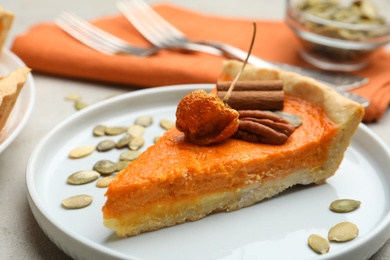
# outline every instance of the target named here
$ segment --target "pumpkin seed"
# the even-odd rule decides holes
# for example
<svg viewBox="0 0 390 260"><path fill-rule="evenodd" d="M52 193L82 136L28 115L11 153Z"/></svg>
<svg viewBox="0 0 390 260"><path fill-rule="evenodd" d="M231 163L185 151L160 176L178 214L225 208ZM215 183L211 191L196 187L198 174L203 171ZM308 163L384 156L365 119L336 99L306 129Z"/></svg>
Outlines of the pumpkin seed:
<svg viewBox="0 0 390 260"><path fill-rule="evenodd" d="M156 136L153 138L153 142L155 143L159 142L157 141L162 137L160 136Z"/></svg>
<svg viewBox="0 0 390 260"><path fill-rule="evenodd" d="M320 254L324 254L329 252L330 246L328 240L321 236L316 234L313 234L308 237L308 244L316 253Z"/></svg>
<svg viewBox="0 0 390 260"><path fill-rule="evenodd" d="M101 152L108 151L114 148L116 145L115 141L110 139L106 139L108 140L103 140L100 142L98 144L96 148L97 150Z"/></svg>
<svg viewBox="0 0 390 260"><path fill-rule="evenodd" d="M106 126L102 125L97 125L99 126L94 127L93 131L93 135L96 136L104 136L105 134Z"/></svg>
<svg viewBox="0 0 390 260"><path fill-rule="evenodd" d="M160 125L163 129L168 130L174 127L175 127L175 122L171 120L166 119L162 119L161 121L160 119Z"/></svg>
<svg viewBox="0 0 390 260"><path fill-rule="evenodd" d="M336 200L331 203L330 206L330 210L335 211L333 212L343 213L350 212L357 209L360 206L361 202L356 200L348 199L339 199L341 200Z"/></svg>
<svg viewBox="0 0 390 260"><path fill-rule="evenodd" d="M126 132L127 128L126 127L116 126L110 126L112 127L107 127L105 130L105 134L108 135L112 136L114 135L118 135L123 133Z"/></svg>
<svg viewBox="0 0 390 260"><path fill-rule="evenodd" d="M96 186L100 188L103 188L108 187L111 182L111 181L116 177L112 175L110 176L106 176L101 178L96 182Z"/></svg>
<svg viewBox="0 0 390 260"><path fill-rule="evenodd" d="M126 168L127 168L127 167L130 163L130 161L124 160L122 161L116 162L116 171L120 171Z"/></svg>
<svg viewBox="0 0 390 260"><path fill-rule="evenodd" d="M65 95L65 99L69 101L77 101L81 99L81 95L77 94L70 94L66 96Z"/></svg>
<svg viewBox="0 0 390 260"><path fill-rule="evenodd" d="M119 149L124 147L128 146L128 145L132 139L133 138L131 134L127 133L126 132L125 136L122 137L116 144L116 148L120 148Z"/></svg>
<svg viewBox="0 0 390 260"><path fill-rule="evenodd" d="M73 159L76 159L84 157L90 154L94 151L96 147L94 146L82 146L74 149L69 152L69 157Z"/></svg>
<svg viewBox="0 0 390 260"><path fill-rule="evenodd" d="M349 222L341 222L333 227L329 230L328 237L329 241L345 242L353 239L357 236L359 231L357 226L353 223Z"/></svg>
<svg viewBox="0 0 390 260"><path fill-rule="evenodd" d="M141 136L136 136L138 137L134 137L130 142L128 146L129 148L129 149L134 151L139 149L143 146L145 142L143 137Z"/></svg>
<svg viewBox="0 0 390 260"><path fill-rule="evenodd" d="M299 116L298 115L285 112L281 111L273 111L272 113L276 114L277 115L290 122L295 128L299 127L302 123L302 118Z"/></svg>
<svg viewBox="0 0 390 260"><path fill-rule="evenodd" d="M93 197L88 195L84 195L84 194L82 195L78 195L70 197L67 198L62 200L62 204L65 208L72 209L78 209L83 208L91 204L93 200Z"/></svg>
<svg viewBox="0 0 390 260"><path fill-rule="evenodd" d="M121 153L120 156L120 160L123 161L132 161L136 159L140 156L141 152L137 151L135 151L129 150L131 151L126 151Z"/></svg>
<svg viewBox="0 0 390 260"><path fill-rule="evenodd" d="M136 125L140 125L141 126L146 127L150 126L153 122L153 118L150 116L141 116L136 119L134 124Z"/></svg>
<svg viewBox="0 0 390 260"><path fill-rule="evenodd" d="M93 165L93 170L94 170L103 175L108 175L114 173L116 170L116 164L113 162L109 160L101 160L97 162L96 162L94 166Z"/></svg>
<svg viewBox="0 0 390 260"><path fill-rule="evenodd" d="M145 127L144 127L140 125L132 125L128 127L127 133L128 133L132 135L134 137L142 136L143 135L145 131Z"/></svg>
<svg viewBox="0 0 390 260"><path fill-rule="evenodd" d="M88 106L88 104L79 100L77 100L76 102L75 100L74 106L76 110L81 110Z"/></svg>
<svg viewBox="0 0 390 260"><path fill-rule="evenodd" d="M82 170L84 171L79 171L72 174L67 178L67 182L70 184L79 185L81 184L85 184L93 181L97 179L101 176L100 175L97 171L86 170Z"/></svg>

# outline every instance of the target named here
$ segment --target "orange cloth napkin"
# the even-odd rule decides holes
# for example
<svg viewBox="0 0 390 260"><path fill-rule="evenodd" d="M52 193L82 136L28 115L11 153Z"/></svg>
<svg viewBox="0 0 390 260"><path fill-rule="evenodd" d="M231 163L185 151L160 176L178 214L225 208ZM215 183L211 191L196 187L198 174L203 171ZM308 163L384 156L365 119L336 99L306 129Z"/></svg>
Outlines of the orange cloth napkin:
<svg viewBox="0 0 390 260"><path fill-rule="evenodd" d="M52 23L44 23L31 28L27 33L16 37L11 50L19 56L34 71L69 77L99 81L143 87L149 87L188 83L214 83L219 75L223 58L201 53L181 53L164 50L151 57L138 57L127 55L120 55L110 56L96 52L75 40ZM164 4L154 6L155 10L190 37L194 39L205 40L213 40L231 44L244 50L248 50L253 30L250 20L204 15L170 5ZM252 53L265 59L303 66L309 66L297 55L298 42L289 28L281 21L257 21L257 33L255 45ZM371 105L366 111L365 122L378 121L387 109L390 101L390 53L381 52L372 57L371 66L356 73L370 78L370 84L353 91L365 96L371 100ZM121 14L116 16L100 18L92 22L101 28L136 45L145 46L151 46Z"/></svg>

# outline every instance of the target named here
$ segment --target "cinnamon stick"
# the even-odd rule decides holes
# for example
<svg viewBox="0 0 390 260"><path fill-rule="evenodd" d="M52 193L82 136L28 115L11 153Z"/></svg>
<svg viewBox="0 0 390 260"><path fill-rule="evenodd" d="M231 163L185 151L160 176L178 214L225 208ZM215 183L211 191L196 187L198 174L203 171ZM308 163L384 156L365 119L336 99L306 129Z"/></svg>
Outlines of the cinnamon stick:
<svg viewBox="0 0 390 260"><path fill-rule="evenodd" d="M257 91L255 90L239 91L234 90L232 93L227 103L231 108L238 110L282 110L284 103L284 91ZM218 98L223 98L227 91L217 91Z"/></svg>
<svg viewBox="0 0 390 260"><path fill-rule="evenodd" d="M281 80L240 80L235 83L235 86L234 91L244 91L248 90L265 91L278 91L283 90L283 81ZM220 91L227 91L232 83L231 81L221 81L217 83L217 90Z"/></svg>
<svg viewBox="0 0 390 260"><path fill-rule="evenodd" d="M227 102L228 105L234 109L239 110L282 110L284 105L284 99L283 80L246 80L244 81L237 81L235 84L235 88ZM222 99L224 97L232 82L228 81L222 81L217 83L217 93L218 97Z"/></svg>

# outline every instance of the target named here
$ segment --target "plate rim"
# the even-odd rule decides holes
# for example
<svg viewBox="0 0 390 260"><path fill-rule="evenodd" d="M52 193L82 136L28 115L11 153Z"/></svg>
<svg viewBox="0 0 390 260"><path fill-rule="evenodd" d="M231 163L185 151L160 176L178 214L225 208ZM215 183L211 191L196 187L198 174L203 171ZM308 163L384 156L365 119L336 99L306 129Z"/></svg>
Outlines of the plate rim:
<svg viewBox="0 0 390 260"><path fill-rule="evenodd" d="M24 128L28 121L31 115L35 102L35 83L31 71L28 76L27 80L20 93L14 107L18 105L22 102L20 97L24 97L29 101L26 107L26 111L23 115L21 119L11 132L11 133L0 145L0 154L5 151L21 132ZM6 56L6 58L10 59L14 62L20 67L27 67L25 63L15 54L11 51L5 48L4 47L0 56ZM17 110L12 109L11 114L7 121L9 122L10 117L14 116ZM11 71L17 68L10 65L9 70ZM3 126L5 127L10 123L7 123Z"/></svg>
<svg viewBox="0 0 390 260"><path fill-rule="evenodd" d="M58 224L57 220L50 215L44 214L47 210L35 190L32 171L34 167L34 162L38 156L41 149L54 133L60 130L63 126L76 119L87 115L100 107L108 106L112 103L152 93L158 93L174 91L189 91L197 89L210 89L214 84L180 84L147 89L143 89L123 94L90 106L72 115L60 123L42 138L37 145L31 155L26 168L26 183L29 200L29 204L40 227L53 242L66 253L74 258L78 258L77 255L71 255L75 252L70 252L54 239L52 234L39 222L37 218L45 218L61 232L65 234L80 245L95 252L99 256L119 258L125 258L138 259L133 256L116 251L110 248L102 248L102 246L94 242L79 236L74 237L75 232L69 229L65 230L62 226ZM369 252L369 256L373 255L390 237L390 209L377 225L361 239L345 249L333 252L332 256L322 255L323 259L341 259L353 253L361 256L359 249L366 245L367 243L371 243L372 252ZM385 152L385 156L390 157L390 150L379 137L370 129L362 123L358 126L357 133L365 135L370 138ZM375 237L380 237L383 239L379 242L373 243ZM317 257L313 257L312 259L317 259Z"/></svg>

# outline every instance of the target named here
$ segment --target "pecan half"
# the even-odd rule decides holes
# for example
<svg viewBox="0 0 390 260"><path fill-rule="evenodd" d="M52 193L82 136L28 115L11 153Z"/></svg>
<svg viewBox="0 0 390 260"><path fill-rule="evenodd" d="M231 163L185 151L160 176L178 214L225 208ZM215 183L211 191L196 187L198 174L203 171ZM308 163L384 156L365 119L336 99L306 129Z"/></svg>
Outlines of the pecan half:
<svg viewBox="0 0 390 260"><path fill-rule="evenodd" d="M280 145L286 142L290 135L294 132L295 128L291 123L276 114L265 111L255 110L238 110L239 116L239 126L237 131L233 136L234 138L239 139L250 142Z"/></svg>

